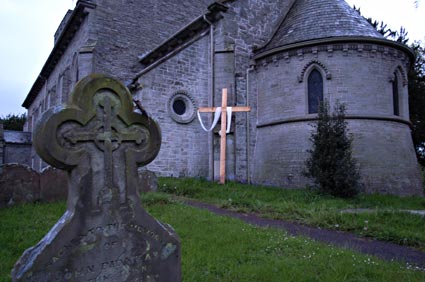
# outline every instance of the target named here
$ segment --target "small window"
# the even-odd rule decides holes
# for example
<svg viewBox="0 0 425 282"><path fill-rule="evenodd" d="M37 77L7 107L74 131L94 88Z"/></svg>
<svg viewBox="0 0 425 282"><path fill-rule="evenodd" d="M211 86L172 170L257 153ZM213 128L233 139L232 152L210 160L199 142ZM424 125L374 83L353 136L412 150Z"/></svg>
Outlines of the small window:
<svg viewBox="0 0 425 282"><path fill-rule="evenodd" d="M323 79L321 73L316 69L314 69L310 74L308 78L308 113L311 114L318 113L319 107L319 106L323 101Z"/></svg>
<svg viewBox="0 0 425 282"><path fill-rule="evenodd" d="M62 101L63 97L63 88L64 76L65 75L61 74L58 79L57 90L57 99L59 104L61 104L63 100Z"/></svg>
<svg viewBox="0 0 425 282"><path fill-rule="evenodd" d="M396 73L394 73L394 79L392 82L393 101L393 109L394 115L400 116L399 103L399 95L398 78Z"/></svg>
<svg viewBox="0 0 425 282"><path fill-rule="evenodd" d="M191 122L195 118L196 114L196 107L193 98L189 94L184 91L178 91L171 96L168 102L168 112L171 118L178 123L186 124Z"/></svg>
<svg viewBox="0 0 425 282"><path fill-rule="evenodd" d="M72 85L71 77L70 68L68 68L64 71L63 75L62 84L61 94L62 92L61 99L61 103L65 103L68 102L69 96L71 90L70 88Z"/></svg>
<svg viewBox="0 0 425 282"><path fill-rule="evenodd" d="M174 100L174 101L172 106L175 113L180 116L185 114L186 110L186 104L183 100L179 99Z"/></svg>

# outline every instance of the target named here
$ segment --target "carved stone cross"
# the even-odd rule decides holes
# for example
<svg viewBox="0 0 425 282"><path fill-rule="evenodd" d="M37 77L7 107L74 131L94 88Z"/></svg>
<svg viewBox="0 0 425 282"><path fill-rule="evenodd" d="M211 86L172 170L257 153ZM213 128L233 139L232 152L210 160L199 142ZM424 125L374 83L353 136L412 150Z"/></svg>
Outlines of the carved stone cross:
<svg viewBox="0 0 425 282"><path fill-rule="evenodd" d="M96 175L93 179L94 183L103 183L103 188L99 193L98 197L93 198L93 206L99 206L104 203L110 202L114 190L120 194L120 204L124 204L126 200L125 197L126 193L125 189L119 189L120 185L117 185L114 175L118 175L113 171L119 169L124 169L126 165L119 167L114 166L114 152L121 149L128 150L132 147L136 148L141 147L148 141L149 132L143 127L132 126L127 128L121 126L117 115L120 105L114 96L103 92L101 99L98 101L98 109L96 113L96 117L83 127L76 125L63 126L67 131L62 130L61 141L67 147L91 146L89 144L94 144L98 150L87 150L91 155L92 160L97 161L103 157L103 166L99 166L103 171ZM133 165L126 160L124 164L126 164L131 167ZM101 174L104 179L98 179ZM119 153L116 153L117 157L119 158ZM129 175L131 178L135 175ZM128 146L121 146L124 144Z"/></svg>
<svg viewBox="0 0 425 282"><path fill-rule="evenodd" d="M67 211L47 235L34 247L27 250L16 264L12 273L13 281L168 281L181 281L179 238L171 227L160 223L150 216L140 205L140 199L136 192L138 181L137 168L152 161L159 152L161 141L160 129L154 121L145 115L134 113L131 95L123 85L114 79L100 75L91 75L78 83L71 95L71 102L64 108L57 108L46 113L38 125L35 133L34 142L38 154L50 165L67 170L69 175L69 187Z"/></svg>

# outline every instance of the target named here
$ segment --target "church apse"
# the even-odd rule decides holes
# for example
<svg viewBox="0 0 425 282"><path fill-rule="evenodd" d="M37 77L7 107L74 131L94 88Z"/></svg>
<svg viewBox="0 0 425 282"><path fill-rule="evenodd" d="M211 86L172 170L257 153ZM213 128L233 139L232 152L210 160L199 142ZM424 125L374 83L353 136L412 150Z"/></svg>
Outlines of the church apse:
<svg viewBox="0 0 425 282"><path fill-rule="evenodd" d="M321 76L320 85L324 100L328 100L332 109L337 101L346 104L347 110L346 117L350 133L353 137L353 152L358 164L364 189L366 193L395 193L401 195L422 195L422 188L420 174L410 134L410 121L403 105L407 105L407 86L403 84L401 66L407 68L409 61L408 56L389 46L376 45L365 51L362 43L352 43L305 48L275 54L257 61L258 101L258 116L256 143L254 157L253 182L258 183L291 188L303 188L311 182L302 173L311 144L309 138L313 129L312 125L317 119L317 114L311 110L311 75ZM394 91L395 77L398 82ZM382 52L372 52L372 50L382 50Z"/></svg>

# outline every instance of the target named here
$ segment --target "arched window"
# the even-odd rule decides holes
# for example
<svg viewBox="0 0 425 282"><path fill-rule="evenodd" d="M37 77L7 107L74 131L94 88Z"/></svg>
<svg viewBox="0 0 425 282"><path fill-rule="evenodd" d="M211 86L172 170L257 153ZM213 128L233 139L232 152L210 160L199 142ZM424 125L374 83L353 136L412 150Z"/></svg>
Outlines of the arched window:
<svg viewBox="0 0 425 282"><path fill-rule="evenodd" d="M393 109L394 115L400 116L399 103L399 89L398 84L399 86L397 73L394 73L394 78L392 82L393 101Z"/></svg>
<svg viewBox="0 0 425 282"><path fill-rule="evenodd" d="M71 79L72 87L79 81L80 77L79 70L78 53L74 53L74 54L71 66Z"/></svg>
<svg viewBox="0 0 425 282"><path fill-rule="evenodd" d="M315 70L312 70L308 78L308 112L309 114L318 113L320 103L324 102L323 101L323 79L321 74L317 69L313 69Z"/></svg>

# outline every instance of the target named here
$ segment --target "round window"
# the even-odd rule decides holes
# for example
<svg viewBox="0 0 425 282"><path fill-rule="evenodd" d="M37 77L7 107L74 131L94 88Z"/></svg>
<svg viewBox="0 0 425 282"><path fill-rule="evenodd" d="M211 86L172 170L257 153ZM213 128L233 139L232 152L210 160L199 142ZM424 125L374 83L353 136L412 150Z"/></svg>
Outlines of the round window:
<svg viewBox="0 0 425 282"><path fill-rule="evenodd" d="M196 108L193 98L184 91L180 91L173 94L170 98L168 102L168 111L171 118L175 121L179 123L189 123L195 118L196 112L195 110Z"/></svg>
<svg viewBox="0 0 425 282"><path fill-rule="evenodd" d="M173 103L173 111L178 115L184 115L186 111L186 105L184 101L180 99L176 99Z"/></svg>

